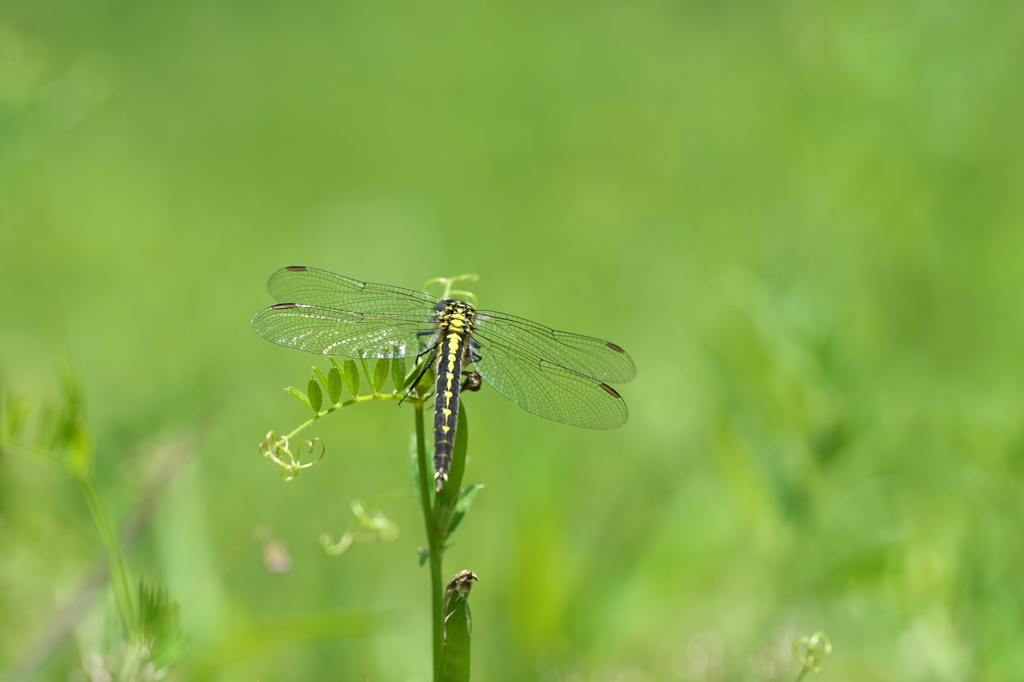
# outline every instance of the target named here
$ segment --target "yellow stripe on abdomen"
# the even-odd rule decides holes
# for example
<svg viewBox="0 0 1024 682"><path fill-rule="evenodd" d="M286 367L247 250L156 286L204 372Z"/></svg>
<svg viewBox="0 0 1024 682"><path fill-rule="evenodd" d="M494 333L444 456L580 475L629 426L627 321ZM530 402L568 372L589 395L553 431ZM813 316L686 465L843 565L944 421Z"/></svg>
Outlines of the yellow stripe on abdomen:
<svg viewBox="0 0 1024 682"><path fill-rule="evenodd" d="M438 361L434 417L435 451L434 457L435 487L438 492L442 489L450 468L453 448L456 436L459 401L463 338L460 333L463 329L460 324L455 331L450 331L443 340Z"/></svg>

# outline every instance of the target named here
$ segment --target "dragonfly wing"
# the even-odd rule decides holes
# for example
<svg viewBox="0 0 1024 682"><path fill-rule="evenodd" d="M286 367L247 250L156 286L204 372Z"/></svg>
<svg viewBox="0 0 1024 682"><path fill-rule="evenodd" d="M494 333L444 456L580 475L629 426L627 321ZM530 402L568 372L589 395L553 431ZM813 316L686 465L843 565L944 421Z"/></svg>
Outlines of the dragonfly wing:
<svg viewBox="0 0 1024 682"><path fill-rule="evenodd" d="M280 345L319 354L344 356L352 358L397 358L414 357L435 344L439 333L435 326L415 315L406 318L386 317L305 304L283 303L261 310L252 321L256 332L268 340Z"/></svg>
<svg viewBox="0 0 1024 682"><path fill-rule="evenodd" d="M526 349L533 354L573 372L595 378L602 382L621 383L628 382L635 378L636 368L630 356L615 344L599 339L551 329L528 320L492 311L476 311L475 322L480 337L489 338L493 344Z"/></svg>
<svg viewBox="0 0 1024 682"><path fill-rule="evenodd" d="M439 300L428 294L398 287L363 282L323 270L302 266L294 266L277 270L268 281L268 290L276 301L320 306L352 312L370 312L380 315L394 314L399 315L413 314L419 311L430 312Z"/></svg>
<svg viewBox="0 0 1024 682"><path fill-rule="evenodd" d="M534 414L560 422L593 429L617 428L626 422L627 410L624 401L607 383L632 381L637 371L630 357L618 346L599 339L554 330L524 319L492 311L476 311L472 341L477 347L473 363L484 379L500 393ZM256 331L271 342L313 353L360 358L412 357L436 346L440 333L438 299L428 294L394 286L366 283L314 268L292 266L272 274L267 288L279 303L258 313L252 322Z"/></svg>
<svg viewBox="0 0 1024 682"><path fill-rule="evenodd" d="M533 414L559 422L590 429L612 429L620 427L626 422L628 413L625 402L614 389L600 381L549 361L539 356L508 345L490 343L474 334L480 346L480 359L473 363L479 374L498 392Z"/></svg>

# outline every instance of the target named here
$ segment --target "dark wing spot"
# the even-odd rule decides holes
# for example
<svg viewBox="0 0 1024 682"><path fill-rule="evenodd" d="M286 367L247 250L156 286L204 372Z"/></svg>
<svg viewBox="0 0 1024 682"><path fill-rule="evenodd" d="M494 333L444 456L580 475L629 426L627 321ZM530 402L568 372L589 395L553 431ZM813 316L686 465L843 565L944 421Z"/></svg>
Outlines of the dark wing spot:
<svg viewBox="0 0 1024 682"><path fill-rule="evenodd" d="M307 270L307 266L289 266L285 268L286 270L291 271L302 272Z"/></svg>
<svg viewBox="0 0 1024 682"><path fill-rule="evenodd" d="M270 307L273 309L289 309L298 307L298 304L294 303L278 303L280 304L275 304Z"/></svg>
<svg viewBox="0 0 1024 682"><path fill-rule="evenodd" d="M600 383L600 387L610 394L616 398L621 398L620 394L617 393L613 388L606 384Z"/></svg>
<svg viewBox="0 0 1024 682"><path fill-rule="evenodd" d="M615 344L610 342L606 342L606 345L613 350L621 353L625 353L624 349Z"/></svg>

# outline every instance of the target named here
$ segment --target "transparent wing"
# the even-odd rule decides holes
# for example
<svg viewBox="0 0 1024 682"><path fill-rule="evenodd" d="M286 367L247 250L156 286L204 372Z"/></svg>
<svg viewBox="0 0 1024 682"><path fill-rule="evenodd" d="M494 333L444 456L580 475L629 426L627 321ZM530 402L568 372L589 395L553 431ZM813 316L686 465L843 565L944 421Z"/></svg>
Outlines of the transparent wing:
<svg viewBox="0 0 1024 682"><path fill-rule="evenodd" d="M302 266L292 266L276 271L268 281L268 291L277 301L320 306L348 312L368 313L383 317L391 315L408 315L421 311L425 314L430 313L439 300L425 293L394 286L362 282L323 270Z"/></svg>
<svg viewBox="0 0 1024 682"><path fill-rule="evenodd" d="M252 321L256 332L266 339L280 345L319 354L344 356L352 358L396 358L413 357L435 345L440 330L424 314L401 317L394 314L384 317L367 313L346 311L320 306L291 303L283 303L261 310Z"/></svg>
<svg viewBox="0 0 1024 682"><path fill-rule="evenodd" d="M473 334L479 346L480 359L473 363L477 371L495 390L533 414L556 421L580 427L596 429L612 429L620 427L626 422L628 414L625 402L613 389L602 382L554 363L521 346L516 346Z"/></svg>
<svg viewBox="0 0 1024 682"><path fill-rule="evenodd" d="M480 355L474 365L484 379L500 393L536 415L585 428L604 429L620 427L628 418L624 400L607 383L631 381L637 372L631 359L620 347L599 339L554 330L524 319L492 311L477 311L473 339ZM387 285L366 283L314 268L295 266L276 271L268 283L268 290L279 303L260 312L252 321L255 331L273 343L314 353L361 358L412 357L435 345L440 333L437 321L437 298L425 293Z"/></svg>
<svg viewBox="0 0 1024 682"><path fill-rule="evenodd" d="M492 344L506 347L510 356L520 351L543 359L550 365L558 365L572 372L597 379L602 382L621 383L632 381L636 375L636 368L630 356L618 346L600 339L554 330L528 320L493 311L476 311L475 324L477 330L475 337L488 340Z"/></svg>

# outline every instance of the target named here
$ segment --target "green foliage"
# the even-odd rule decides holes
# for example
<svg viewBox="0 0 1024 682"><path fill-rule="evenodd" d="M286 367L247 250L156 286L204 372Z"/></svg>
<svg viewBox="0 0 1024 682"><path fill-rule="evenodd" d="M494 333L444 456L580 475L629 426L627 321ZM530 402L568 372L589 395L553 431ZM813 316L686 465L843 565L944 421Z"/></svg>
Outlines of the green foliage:
<svg viewBox="0 0 1024 682"><path fill-rule="evenodd" d="M304 404L311 409L313 409L313 404L308 394L303 392L296 388L292 387L288 387L286 390ZM318 410L314 410L314 412Z"/></svg>
<svg viewBox="0 0 1024 682"><path fill-rule="evenodd" d="M0 390L0 458L9 455L30 455L55 466L77 484L90 513L90 519L105 551L105 558L89 581L82 584L77 602L88 606L94 592L109 577L109 587L115 605L118 637L103 651L87 652L98 660L93 670L129 682L141 682L162 678L180 657L181 651L176 624L176 608L171 604L163 587L153 581L141 580L136 595L125 551L134 538L121 535L113 522L107 501L101 491L95 475L96 453L90 428L85 414L84 393L78 378L69 368L62 372L61 391L57 402L37 408L36 429L24 428L31 420L33 409L29 400L12 398L5 388ZM84 614L76 604L51 619L50 630L10 666L6 679L15 681L30 677L58 643L54 633L77 625Z"/></svg>
<svg viewBox="0 0 1024 682"><path fill-rule="evenodd" d="M325 382L328 388L328 394L333 405L340 402L343 388L340 369L335 365L330 368L327 381Z"/></svg>
<svg viewBox="0 0 1024 682"><path fill-rule="evenodd" d="M291 442L293 434L279 436L273 431L269 431L259 446L259 451L261 455L269 459L282 468L281 479L288 481L293 480L302 469L310 468L322 460L326 452L326 446L321 439L317 438L300 441L297 450L293 453ZM304 461L303 456L304 449L309 457L316 456L311 461Z"/></svg>
<svg viewBox="0 0 1024 682"><path fill-rule="evenodd" d="M346 385L353 396L359 395L360 383L360 375L355 361L349 358L345 358L343 368L339 367L337 362L332 356L331 360L335 368L341 371Z"/></svg>
<svg viewBox="0 0 1024 682"><path fill-rule="evenodd" d="M270 431L259 446L261 454L282 467L281 479L293 481L302 469L311 467L323 458L326 447L320 439L301 441L299 453L306 447L312 455L316 445L320 444L320 455L313 461L306 462L291 452L290 443L295 436L321 419L340 409L379 400L408 400L414 405L416 422L414 457L416 482L413 495L418 492L429 548L419 552L419 565L429 564L431 576L435 679L468 680L469 662L469 634L459 634L451 648L444 633L450 615L451 585L442 602L441 565L447 542L468 512L473 500L483 486L475 484L464 490L460 487L465 468L469 436L469 424L464 401L460 402L458 434L453 448L451 465L446 486L434 494L432 461L428 453L433 451L433 441L428 441L423 422L429 387L413 393L403 393L402 388L406 383L404 365L378 359L371 374L368 362L361 363L372 392L365 396L355 395L350 401L336 402L321 413L323 391L319 383L327 384L329 394L340 397L340 390L331 390L331 380L316 367L306 395L294 387L287 390L315 411L316 415L282 437ZM377 509L370 510L362 501L353 500L350 504L354 518L343 536L335 543L327 533L320 536L320 544L326 554L337 556L347 553L356 542L397 539L399 527ZM464 595L457 599L459 612L468 620L468 606L463 602L469 588L464 586ZM392 371L394 390L388 394L381 393L390 369ZM379 497L373 504L396 498L395 493ZM360 379L357 371L348 383L359 387ZM340 370L336 362L329 376L339 376ZM413 372L428 373L415 367Z"/></svg>
<svg viewBox="0 0 1024 682"><path fill-rule="evenodd" d="M407 383L409 379L406 372L406 364L404 358L392 358L391 374L394 387L397 392L403 392L407 387Z"/></svg>
<svg viewBox="0 0 1024 682"><path fill-rule="evenodd" d="M397 498L399 495L393 495L381 496L370 505L359 500L351 501L350 506L353 516L352 521L343 536L335 543L329 534L321 535L320 540L321 546L326 553L333 556L337 556L348 552L356 542L366 543L376 541L394 541L399 536L399 527L378 509L374 505Z"/></svg>
<svg viewBox="0 0 1024 682"><path fill-rule="evenodd" d="M316 378L311 378L308 384L307 403L314 413L319 413L323 403L323 392Z"/></svg>
<svg viewBox="0 0 1024 682"><path fill-rule="evenodd" d="M385 398L320 419L332 406L373 394L357 363L327 364L320 412L267 388L295 384L307 398L310 357L282 352L252 335L247 320L268 302L260 290L266 273L295 262L416 289L434 273L479 271L479 304L624 346L642 370L626 392L630 420L620 431L592 434L536 419L486 388L465 400L474 417L469 479L488 485L444 553L451 572L471 565L487 583L473 598L477 680L792 680L794 634L827 630L837 645L820 679L845 682L1018 679L1023 666L1018 529L1024 510L1020 295L1024 282L1019 8L1006 0L825 3L468 3L444 8L422 3L230 3L214 0L129 5L13 0L0 11L0 585L0 668L9 672L46 636L60 642L27 679L87 679L82 656L118 656L122 617L108 589L63 633L50 627L107 550L72 468L91 473L120 539L159 478L175 482L125 555L133 601L141 574L167 585L187 646L176 673L185 680L402 680L424 675L432 653L405 623L426 622L425 575L411 558L420 533L413 502L369 502L406 482L411 401ZM342 536L351 521L349 500L365 500L403 530L399 540L361 545L335 560L323 556L319 535ZM82 429L67 420L77 397L54 383L53 357L66 351L79 370L89 410ZM289 545L294 568L271 573L251 538L264 525ZM196 433L187 475L158 476L151 455L176 448L181 433ZM266 431L318 418L294 438L270 437L265 462L250 447ZM296 481L282 486L267 463L275 457Z"/></svg>
<svg viewBox="0 0 1024 682"><path fill-rule="evenodd" d="M445 592L444 606L443 651L439 666L438 680L444 682L468 682L470 675L472 625L471 614L468 600L473 583L479 579L473 572L466 570L459 572L449 583Z"/></svg>
<svg viewBox="0 0 1024 682"><path fill-rule="evenodd" d="M141 579L139 583L138 598L140 631L144 641L151 651L151 656L157 669L166 669L176 663L182 653L182 646L178 624L178 606L168 597L167 587L152 579Z"/></svg>
<svg viewBox="0 0 1024 682"><path fill-rule="evenodd" d="M801 663L801 671L796 678L798 682L809 672L818 674L824 672L823 659L832 654L832 647L829 637L824 632L817 632L810 636L802 636L793 643L793 650Z"/></svg>
<svg viewBox="0 0 1024 682"><path fill-rule="evenodd" d="M462 520L468 512L477 493L485 487L481 484L472 484L459 494L456 500L452 514L450 523L445 538L446 543L451 535L458 527Z"/></svg>
<svg viewBox="0 0 1024 682"><path fill-rule="evenodd" d="M390 366L390 360L379 359L375 362L372 383L373 389L376 394L382 391L387 379Z"/></svg>

